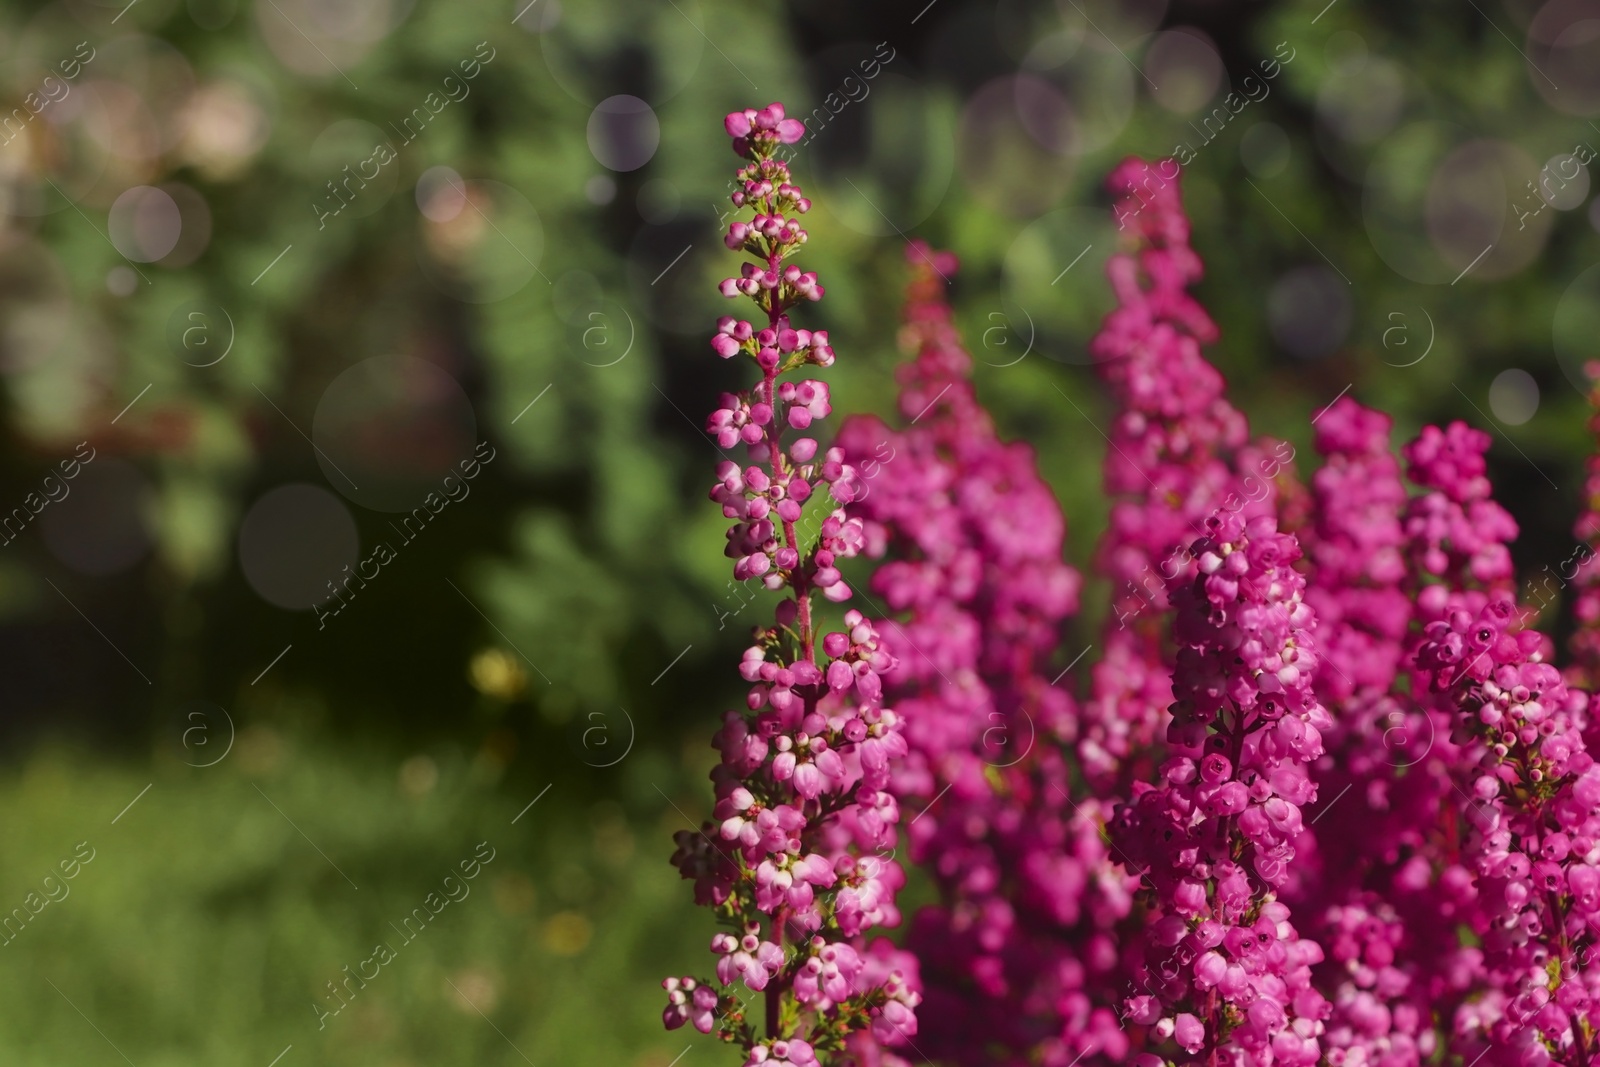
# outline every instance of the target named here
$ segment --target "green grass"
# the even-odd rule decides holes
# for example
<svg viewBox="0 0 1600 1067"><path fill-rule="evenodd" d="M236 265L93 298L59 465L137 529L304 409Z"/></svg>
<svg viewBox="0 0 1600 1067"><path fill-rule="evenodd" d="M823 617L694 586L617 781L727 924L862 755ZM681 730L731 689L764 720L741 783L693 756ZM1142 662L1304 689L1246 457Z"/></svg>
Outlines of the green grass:
<svg viewBox="0 0 1600 1067"><path fill-rule="evenodd" d="M630 823L619 801L575 802L557 785L511 824L544 783L516 782L491 752L435 751L396 758L258 730L243 732L229 757L210 768L191 768L167 753L140 767L48 746L0 778L0 823L6 827L6 865L0 876L0 907L20 907L81 841L95 856L0 952L7 1006L0 1024L0 1063L53 1067L130 1062L138 1067L266 1067L289 1045L278 1067L420 1067L424 1064L612 1064L663 1067L692 1043L711 1046L710 1039L661 1030L659 978L703 963L709 929L666 859L678 813L656 825L652 810ZM458 902L449 903L410 944L391 929L485 840L496 851ZM355 968L382 939L396 955L321 1031L314 1004L347 964Z"/></svg>

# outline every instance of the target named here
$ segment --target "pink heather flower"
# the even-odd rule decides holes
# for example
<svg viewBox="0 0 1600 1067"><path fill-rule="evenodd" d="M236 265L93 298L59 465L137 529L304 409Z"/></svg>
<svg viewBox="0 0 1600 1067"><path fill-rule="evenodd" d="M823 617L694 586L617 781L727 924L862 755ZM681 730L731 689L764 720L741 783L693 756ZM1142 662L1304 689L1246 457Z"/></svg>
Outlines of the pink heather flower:
<svg viewBox="0 0 1600 1067"><path fill-rule="evenodd" d="M1424 579L1409 563L1417 557L1401 522L1411 505L1389 442L1389 418L1343 397L1317 417L1315 442L1327 461L1312 479L1313 517L1304 536L1310 563L1306 600L1318 614L1318 639L1325 661L1314 682L1319 697L1338 713L1324 740L1329 752L1315 765L1319 794L1338 798L1344 816L1319 821L1314 842L1305 834L1298 877L1285 897L1306 920L1307 931L1326 946L1337 980L1322 988L1331 1004L1323 1038L1332 1056L1381 1060L1392 1067L1415 1067L1436 1046L1431 999L1447 982L1442 973L1463 966L1454 928L1438 919L1450 906L1439 898L1430 857L1448 871L1449 857L1430 828L1452 789L1440 759L1453 753L1448 718L1409 697L1410 626Z"/></svg>
<svg viewBox="0 0 1600 1067"><path fill-rule="evenodd" d="M1072 699L1038 670L1057 641L1060 621L1076 609L1079 576L1061 562L1065 523L1026 446L1003 444L976 398L969 376L970 365L944 294L955 258L918 242L906 249L912 272L901 338L915 358L897 371L905 430L896 432L873 418L851 418L839 437L865 491L851 510L867 519L866 539L886 556L871 583L900 618L879 624L876 650L863 642L865 622L846 616L855 629L826 636L830 684L849 684L845 663L891 652L898 664L883 680L908 731L889 740L901 747L886 754L895 789L924 805L912 828L912 856L935 876L942 903L917 914L910 943L921 963L922 995L937 1008L912 1016L912 1004L886 1004L873 1032L885 1041L920 1031L916 1044L961 1064L992 1063L998 1047L1022 1057L1047 1034L1071 1035L1072 1053L1125 1047L1110 998L1092 985L1117 959L1106 927L1131 906L1129 879L1108 862L1093 799L1075 805L1066 764L1050 739L1071 730ZM1085 942L1099 947L1085 958L1079 951Z"/></svg>
<svg viewBox="0 0 1600 1067"><path fill-rule="evenodd" d="M1316 617L1304 598L1305 580L1292 564L1301 556L1294 535L1280 532L1269 515L1250 519L1227 513L1207 520L1207 534L1190 546L1199 574L1169 585L1178 650L1167 739L1171 752L1156 786L1136 785L1132 800L1118 811L1112 832L1119 856L1136 869L1156 904L1138 982L1164 1010L1149 1035L1193 1055L1209 1035L1217 1035L1226 1060L1267 1066L1281 1059L1310 1064L1319 1059L1317 1032L1328 1005L1311 984L1311 968L1324 957L1318 943L1300 938L1277 894L1285 885L1302 831L1301 808L1317 796L1305 768L1322 754L1321 735L1333 722L1312 689L1319 659L1312 635ZM1245 807L1213 802L1230 783L1245 786ZM1225 753L1232 780L1221 782L1224 764L1213 760L1201 771L1195 763L1214 753ZM1139 995L1124 1006L1147 1017L1152 1005Z"/></svg>
<svg viewBox="0 0 1600 1067"><path fill-rule="evenodd" d="M1593 691L1600 686L1600 562L1595 561L1600 549L1600 362L1590 362L1585 369L1595 385L1590 394L1591 405L1596 409L1588 423L1597 447L1585 461L1586 476L1580 513L1572 531L1579 543L1568 556L1553 568L1547 565L1539 577L1537 594L1551 590L1552 579L1557 589L1570 581L1575 587L1573 611L1575 623L1569 646L1573 662L1568 671L1570 682Z"/></svg>
<svg viewBox="0 0 1600 1067"><path fill-rule="evenodd" d="M768 157L777 144L793 144L805 135L805 126L801 120L786 118L783 104L775 102L760 110L748 109L742 112L731 112L724 119L724 129L733 140L735 151L742 156L758 160ZM761 192L745 192L746 199L767 195ZM735 200L736 205L744 206L745 200ZM787 173L783 180L787 184Z"/></svg>
<svg viewBox="0 0 1600 1067"><path fill-rule="evenodd" d="M700 984L692 977L663 979L662 985L668 992L668 1005L663 1014L663 1021L668 1030L676 1029L690 1021L700 1033L710 1033L714 1025L713 1020L719 1005L717 994L710 987Z"/></svg>
<svg viewBox="0 0 1600 1067"><path fill-rule="evenodd" d="M801 367L830 365L835 357L825 332L795 328L788 311L824 295L815 275L789 262L809 238L795 220L811 206L773 151L804 136L804 126L777 105L728 114L724 127L746 160L732 201L752 214L729 227L728 248L756 257L720 287L725 295L750 297L764 319L720 318L710 346L721 357L750 356L761 378L748 391L725 394L705 425L721 449L745 448L747 461L720 463L709 495L729 521L726 550L735 578L783 592L771 626L757 629L738 666L748 687L744 711L728 711L714 742L722 759L711 775L716 795L711 817L697 833L679 833L673 862L696 887L696 900L737 918L742 934L719 933L711 939L717 985L698 978L668 979L667 1028L689 1023L743 1045L751 1065L818 1067L813 1042L861 1049L905 1041L916 1032L917 967L868 965L862 955L865 932L900 922L895 897L905 878L893 857L900 812L890 770L907 752L901 717L883 702L882 678L898 663L873 624L856 611L845 612L845 632L819 634L818 598L841 603L852 596L838 566L865 548L864 523L845 509L857 494L857 472L837 446L820 453L815 437L800 437L785 447L786 432L811 429L832 411L826 382L783 377ZM734 985L761 995L766 1014L765 1037L745 1020ZM826 487L830 502L811 500Z"/></svg>
<svg viewBox="0 0 1600 1067"><path fill-rule="evenodd" d="M827 417L831 410L827 384L819 381L806 380L798 383L785 382L780 389L780 397L787 406L788 425L797 430L807 429L813 421Z"/></svg>
<svg viewBox="0 0 1600 1067"><path fill-rule="evenodd" d="M1481 911L1474 916L1474 931L1482 940L1483 980L1491 996L1490 1010L1457 1016L1457 1027L1526 1062L1528 1049L1545 1047L1575 1052L1551 1057L1549 1062L1583 1064L1595 1050L1579 1021L1593 1018L1600 977L1593 960L1600 924L1595 862L1600 856L1600 768L1586 750L1584 734L1586 695L1568 689L1558 670L1549 663L1550 641L1536 631L1517 629L1517 614L1509 599L1492 599L1476 615L1457 608L1448 618L1429 623L1417 655L1418 667L1456 707L1459 729L1474 741L1456 767L1457 797L1464 829L1461 862L1476 874Z"/></svg>
<svg viewBox="0 0 1600 1067"><path fill-rule="evenodd" d="M773 152L805 131L777 105L729 114L724 126L744 159L725 244L748 259L719 289L757 304L754 322L723 316L709 342L719 357L749 356L760 380L724 398L706 428L720 448L745 450L719 466L710 496L730 522L726 551L735 575L783 593L772 626L755 630L738 668L749 690L718 733L712 820L678 836L673 860L702 902L737 923L711 940L717 981L669 977L663 1021L739 1042L751 1064L903 1067L921 1044L943 1062L1068 1067L1086 1058L1141 1067L1416 1067L1445 1059L1494 1067L1597 1067L1600 1050L1592 1024L1600 991L1600 769L1588 752L1588 693L1600 673L1600 458L1592 458L1572 555L1533 578L1538 607L1515 607L1511 516L1491 498L1484 434L1462 423L1426 428L1402 452L1411 494L1389 442L1390 419L1343 397L1315 420L1322 467L1302 489L1285 442L1254 441L1201 350L1217 330L1186 288L1201 276L1171 164L1123 163L1109 181L1126 246L1107 267L1118 302L1091 346L1114 405L1104 479L1112 514L1097 557L1114 599L1082 709L1061 672L1060 623L1077 608L1079 577L1062 563L1065 524L1026 447L1003 444L972 391L969 362L943 294L955 257L916 243L902 339L916 357L898 372L904 431L852 417L832 448L812 437L833 406L826 382L789 376L835 360L827 334L791 324L789 313L826 292L797 262L810 203ZM915 916L906 952L869 931L898 924L905 873L894 858L906 801L911 854L939 896ZM821 601L849 602L846 559L865 553L882 560L870 582L893 617L819 624ZM1571 583L1577 623L1564 676L1548 639L1526 626ZM745 1019L747 990L767 1021Z"/></svg>
<svg viewBox="0 0 1600 1067"><path fill-rule="evenodd" d="M1490 442L1488 435L1457 421L1442 430L1430 425L1405 450L1411 479L1429 491L1412 501L1403 520L1414 564L1420 572L1455 584L1468 579L1494 590L1509 590L1512 577L1511 557L1507 543L1517 537L1516 523L1491 497L1484 456ZM1439 618L1447 609L1442 599L1429 598L1418 603L1428 618Z"/></svg>
<svg viewBox="0 0 1600 1067"><path fill-rule="evenodd" d="M1408 501L1398 462L1389 447L1390 418L1344 397L1318 416L1315 442L1328 460L1312 479L1316 519L1306 540L1315 575L1309 586L1306 599L1318 613L1320 641L1330 668L1318 674L1318 690L1326 701L1346 701L1360 692L1364 703L1388 693L1397 674L1403 649L1402 641L1411 619L1411 600L1400 587L1407 570L1403 553L1406 543L1400 519Z"/></svg>
<svg viewBox="0 0 1600 1067"><path fill-rule="evenodd" d="M1163 713L1170 702L1170 661L1163 653L1163 631L1169 619L1168 583L1193 571L1184 551L1214 513L1275 514L1280 475L1286 480L1293 449L1278 442L1249 446L1247 421L1224 397L1224 378L1205 358L1201 346L1217 339L1217 327L1186 289L1203 275L1201 260L1188 245L1189 223L1182 208L1176 163L1128 159L1107 180L1129 248L1112 256L1106 269L1118 302L1089 346L1114 405L1103 482L1113 505L1096 559L1112 586L1112 602L1100 643L1104 651L1094 668L1077 749L1085 774L1100 795L1120 796L1153 769L1137 755L1155 755Z"/></svg>
<svg viewBox="0 0 1600 1067"><path fill-rule="evenodd" d="M1384 536L1366 539L1367 558L1387 570L1387 546L1397 543L1386 514L1398 511L1403 535L1398 542L1406 562L1400 589L1387 590L1375 579L1366 590L1357 570L1337 565L1311 576L1312 588L1324 587L1329 602L1361 610L1349 638L1366 641L1363 654L1345 661L1347 699L1323 777L1323 789L1349 791L1363 809L1322 823L1295 902L1319 915L1313 928L1339 966L1340 981L1328 990L1333 1009L1325 1029L1333 1055L1378 1058L1402 1067L1418 1064L1438 1046L1433 1020L1453 1022L1453 1048L1475 1058L1497 1040L1532 1049L1533 1030L1512 1026L1523 1014L1503 957L1496 954L1492 907L1507 897L1475 870L1462 841L1500 789L1496 778L1473 770L1476 746L1450 690L1430 691L1443 653L1456 651L1455 639L1438 631L1452 619L1472 618L1510 591L1509 542L1516 526L1490 499L1483 456L1489 438L1457 423L1443 430L1430 426L1404 451L1423 493L1408 502L1395 486L1386 450L1371 449L1360 472L1323 505L1333 525L1358 521ZM1423 632L1400 638L1406 671L1384 683L1404 622L1390 615L1386 625L1372 609L1397 610L1399 595ZM1370 519L1358 518L1374 493L1403 502L1372 509ZM1551 883L1555 870L1529 863L1535 886ZM1381 416L1365 413L1349 425L1375 428ZM1537 934L1538 926L1524 913L1519 938ZM1457 936L1462 925L1475 930L1472 944ZM1525 891L1511 885L1510 899Z"/></svg>
<svg viewBox="0 0 1600 1067"><path fill-rule="evenodd" d="M780 1040L754 1046L750 1051L744 1067L817 1067L818 1060L811 1044L801 1039Z"/></svg>
<svg viewBox="0 0 1600 1067"><path fill-rule="evenodd" d="M1200 1051L1204 1043L1205 1035L1205 1026L1191 1013L1180 1013L1174 1018L1173 1037L1179 1047L1192 1054Z"/></svg>

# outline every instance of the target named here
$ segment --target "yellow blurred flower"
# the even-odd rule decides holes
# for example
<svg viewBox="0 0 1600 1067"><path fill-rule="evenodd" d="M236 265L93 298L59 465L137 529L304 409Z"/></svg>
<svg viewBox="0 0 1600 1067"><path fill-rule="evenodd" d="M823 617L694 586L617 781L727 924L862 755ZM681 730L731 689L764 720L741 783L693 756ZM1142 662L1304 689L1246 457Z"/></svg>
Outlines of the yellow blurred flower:
<svg viewBox="0 0 1600 1067"><path fill-rule="evenodd" d="M508 701L516 699L525 689L527 681L526 673L512 655L499 648L488 648L474 655L469 666L469 676L471 683L479 692L499 700Z"/></svg>
<svg viewBox="0 0 1600 1067"><path fill-rule="evenodd" d="M564 911L553 916L543 925L543 935L546 947L554 954L562 956L575 956L582 952L589 942L592 934L591 924L583 915L575 911Z"/></svg>

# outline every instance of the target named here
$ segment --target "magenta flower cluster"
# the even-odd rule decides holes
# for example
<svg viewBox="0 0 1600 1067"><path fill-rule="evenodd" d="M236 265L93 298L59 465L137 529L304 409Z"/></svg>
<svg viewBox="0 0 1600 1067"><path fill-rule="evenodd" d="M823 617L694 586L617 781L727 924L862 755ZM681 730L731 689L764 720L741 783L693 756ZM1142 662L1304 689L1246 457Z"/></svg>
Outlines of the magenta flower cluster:
<svg viewBox="0 0 1600 1067"><path fill-rule="evenodd" d="M1556 580L1564 587L1569 581L1574 588L1574 615L1577 626L1571 642L1572 660L1567 672L1571 683L1590 692L1600 685L1600 562L1596 558L1600 553L1600 362L1590 362L1585 369L1594 384L1589 398L1595 410L1588 425L1598 445L1587 459L1582 505L1573 532L1579 547L1572 553L1569 573L1566 560L1557 569ZM1540 584L1548 589L1548 579Z"/></svg>
<svg viewBox="0 0 1600 1067"><path fill-rule="evenodd" d="M864 547L863 522L845 509L857 493L857 474L838 447L823 451L810 435L784 442L786 433L808 430L831 411L825 382L784 377L807 366L827 367L835 360L825 332L793 328L788 312L824 296L815 275L790 262L808 240L798 220L812 206L773 151L804 133L776 102L763 109L730 114L725 122L736 151L747 160L732 199L754 217L730 225L727 244L758 259L720 287L729 298L749 297L758 309L758 322L723 318L710 345L722 358L748 357L761 377L747 393L725 395L706 427L722 448L743 447L747 462L723 461L709 495L733 522L726 536L735 579L783 592L770 627L757 628L738 668L748 687L744 709L728 711L715 741L722 758L712 775L716 796L711 821L678 834L674 862L727 929L711 938L716 980L687 976L666 979L668 1029L688 1024L742 1046L748 1066L807 1067L852 1045L899 1046L917 1033L918 974L914 958L883 941L867 944L868 931L900 923L895 899L905 875L893 857L900 814L889 768L907 752L900 715L884 703L883 677L897 664L872 623L856 610L845 611L837 629L823 633L818 601L843 602L852 596L838 566ZM807 514L820 515L814 541L801 524ZM746 1011L744 992L761 997L762 1012Z"/></svg>
<svg viewBox="0 0 1600 1067"><path fill-rule="evenodd" d="M870 489L854 510L866 519L868 545L885 560L872 577L872 589L898 617L880 625L899 662L884 680L904 719L910 752L894 774L895 791L919 809L910 826L910 855L940 887L941 903L919 911L907 943L920 960L927 997L919 1048L975 1063L998 1047L1063 1067L1099 1041L1124 1041L1112 1008L1094 1004L1087 987L1117 957L1108 925L1128 912L1131 880L1111 869L1096 821L1097 804L1072 802L1070 769L1062 749L1077 718L1074 698L1044 671L1062 621L1077 611L1080 576L1061 559L1067 526L1028 446L1002 442L975 395L971 367L945 296L956 258L915 241L906 252L912 273L900 339L915 357L899 369L899 410L910 425L897 432L874 417L852 417L839 438ZM1094 1023L1065 1041L1056 1023L1062 1010ZM1099 964L1085 971L1080 963L1085 940L1097 943ZM1106 883L1085 902L1085 886L1098 877Z"/></svg>
<svg viewBox="0 0 1600 1067"><path fill-rule="evenodd" d="M1135 973L1142 992L1126 1001L1129 1017L1193 1056L1229 1045L1239 1062L1307 1067L1319 1061L1325 1000L1311 985L1311 968L1324 959L1320 945L1300 938L1278 893L1284 888L1304 825L1303 811L1317 796L1306 766L1323 755L1322 732L1332 725L1311 684L1319 662L1314 641L1315 615L1304 599L1305 578L1292 566L1300 557L1298 542L1268 515L1248 520L1232 514L1207 520L1207 533L1191 546L1198 574L1172 584L1177 652L1166 758L1155 784L1139 783L1114 824L1113 838L1125 860L1135 866L1152 908L1143 964Z"/></svg>
<svg viewBox="0 0 1600 1067"><path fill-rule="evenodd" d="M1495 1045L1511 1049L1520 1065L1589 1064L1595 1051L1594 1008L1600 1001L1600 968L1591 960L1600 932L1600 771L1582 736L1588 694L1568 689L1559 670L1549 662L1553 647L1539 631L1519 628L1513 602L1496 598L1475 615L1461 609L1427 625L1416 659L1436 690L1447 694L1470 741L1460 774L1465 826L1462 857L1475 879L1474 932L1481 942L1485 1002L1464 1008L1465 1022Z"/></svg>
<svg viewBox="0 0 1600 1067"><path fill-rule="evenodd" d="M1108 260L1115 305L1089 346L1110 407L1066 396L1086 423L1103 417L1109 522L1092 560L1107 597L1079 624L1081 575L1065 561L1068 525L1028 446L1005 441L983 406L949 298L956 257L911 241L896 420L857 414L823 445L835 397L817 373L835 362L828 333L792 324L790 313L824 297L818 277L798 264L810 203L777 153L806 133L778 104L726 116L740 168L726 245L747 258L719 291L756 304L757 316L722 318L710 343L717 356L752 360L759 380L722 398L706 429L726 457L709 494L725 514L734 579L778 593L772 625L756 628L740 663L745 707L724 714L710 819L679 837L674 863L720 922L707 975L668 978L665 1019L740 1045L746 1067L898 1067L923 1062L1000 1067L1424 1067L1600 1067L1600 776L1590 695L1600 676L1600 455L1591 460L1571 556L1547 572L1538 605L1518 603L1514 518L1493 499L1486 434L1461 422L1423 428L1397 452L1390 418L1345 395L1310 416L1302 432L1321 460L1302 483L1292 443L1253 435L1204 350L1219 330L1188 290L1203 274L1171 170L1129 159L1108 180L1124 243ZM1538 627L1568 597L1576 624L1565 663ZM891 941L908 875L926 901Z"/></svg>

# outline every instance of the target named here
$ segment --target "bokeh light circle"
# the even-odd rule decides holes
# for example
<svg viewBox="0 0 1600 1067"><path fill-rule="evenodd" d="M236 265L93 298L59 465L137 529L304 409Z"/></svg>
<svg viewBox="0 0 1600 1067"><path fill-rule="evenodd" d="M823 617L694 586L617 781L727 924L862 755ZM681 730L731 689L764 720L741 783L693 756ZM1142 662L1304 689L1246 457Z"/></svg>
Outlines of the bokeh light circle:
<svg viewBox="0 0 1600 1067"><path fill-rule="evenodd" d="M1200 29L1184 26L1157 33L1144 54L1142 66L1144 74L1152 85L1151 96L1160 106L1176 114L1186 115L1195 113L1214 98L1222 87L1225 69L1214 42Z"/></svg>
<svg viewBox="0 0 1600 1067"><path fill-rule="evenodd" d="M187 106L195 91L196 77L190 62L180 50L165 40L145 34L125 34L96 44L92 61L84 66L77 85L60 103L70 108L80 89L91 83L99 94L101 107L85 112L98 140L127 166L118 176L146 178L159 171L134 167L156 165L159 156L177 146L185 132ZM50 117L52 121L67 117L65 113Z"/></svg>
<svg viewBox="0 0 1600 1067"><path fill-rule="evenodd" d="M1537 255L1548 235L1553 211L1538 212L1523 222L1516 209L1528 192L1526 182L1536 177L1538 167L1526 153L1504 142L1481 140L1465 128L1446 122L1426 121L1407 124L1380 141L1373 150L1363 186L1362 215L1367 237L1384 263L1408 280L1446 286L1460 279L1493 280L1517 273ZM1523 209L1530 212L1542 203L1536 195Z"/></svg>
<svg viewBox="0 0 1600 1067"><path fill-rule="evenodd" d="M1339 30L1330 34L1323 46L1323 55L1326 66L1332 72L1342 72L1359 68L1367 59L1369 52L1365 39L1352 30Z"/></svg>
<svg viewBox="0 0 1600 1067"><path fill-rule="evenodd" d="M1061 94L1072 120L1067 150L1080 154L1097 151L1110 145L1124 131L1134 112L1136 74L1124 58L1099 35L1081 36L1063 32L1049 35L1038 41L1022 61L1023 72L1052 86ZM1025 127L1040 140L1040 135L1030 122L1033 112L1028 106L1023 88L1030 83L1019 79L1018 103ZM1053 147L1048 141L1040 141L1047 147ZM1050 135L1059 135L1051 128Z"/></svg>
<svg viewBox="0 0 1600 1067"><path fill-rule="evenodd" d="M645 166L655 154L660 145L661 133L660 122L650 105L638 97L624 94L609 97L598 104L590 115L586 130L586 138L591 153L602 166L617 172L629 172Z"/></svg>
<svg viewBox="0 0 1600 1067"><path fill-rule="evenodd" d="M669 222L676 217L682 202L682 196L677 186L667 179L657 178L644 183L640 188L636 197L636 206L642 218L649 223L659 225Z"/></svg>
<svg viewBox="0 0 1600 1067"><path fill-rule="evenodd" d="M1076 119L1065 95L1049 82L1029 74L1020 74L1012 82L1015 108L1023 128L1036 145L1053 155L1064 156L1082 151L1077 148Z"/></svg>
<svg viewBox="0 0 1600 1067"><path fill-rule="evenodd" d="M212 180L226 180L244 173L270 136L271 122L264 108L250 88L234 81L220 80L201 86L190 98L181 117L182 136L178 148L178 157Z"/></svg>
<svg viewBox="0 0 1600 1067"><path fill-rule="evenodd" d="M409 12L412 0L273 0L269 3L253 5L259 35L276 58L294 74L322 81L334 81L354 88L348 71L370 53L374 46L396 28Z"/></svg>
<svg viewBox="0 0 1600 1067"><path fill-rule="evenodd" d="M1521 425L1529 421L1537 411L1540 400L1540 393L1536 380L1527 372L1517 367L1500 372L1492 381L1488 393L1489 408L1499 421L1512 426Z"/></svg>
<svg viewBox="0 0 1600 1067"><path fill-rule="evenodd" d="M1405 100L1404 78L1400 66L1378 57L1346 62L1327 77L1318 91L1316 101L1316 117L1329 131L1346 143L1357 145L1370 144L1392 131L1402 112Z"/></svg>
<svg viewBox="0 0 1600 1067"><path fill-rule="evenodd" d="M122 298L128 297L138 290L139 282L138 276L132 268L124 264L119 264L108 271L105 279L107 291L113 295Z"/></svg>
<svg viewBox="0 0 1600 1067"><path fill-rule="evenodd" d="M367 217L381 209L397 189L400 169L394 139L375 125L361 120L345 119L328 125L312 143L308 158L315 209L323 227L336 224L335 220Z"/></svg>
<svg viewBox="0 0 1600 1067"><path fill-rule="evenodd" d="M418 179L415 189L415 197L418 208L425 217L436 223L446 223L456 218L467 206L468 202L464 182L458 172L447 166L440 165L428 169Z"/></svg>
<svg viewBox="0 0 1600 1067"><path fill-rule="evenodd" d="M1589 117L1600 114L1600 3L1595 0L1548 0L1529 25L1525 53L1528 80L1550 106L1565 114Z"/></svg>
<svg viewBox="0 0 1600 1067"><path fill-rule="evenodd" d="M1269 293L1267 303L1269 329L1275 341L1294 357L1301 359L1319 359L1332 354L1345 342L1350 332L1353 312L1350 288L1333 270L1321 264L1310 264L1289 271L1276 281Z"/></svg>
<svg viewBox="0 0 1600 1067"><path fill-rule="evenodd" d="M501 182L471 178L461 183L466 205L446 222L422 218L418 258L424 276L442 292L468 303L492 303L515 295L537 276L546 243L541 217L524 195Z"/></svg>
<svg viewBox="0 0 1600 1067"><path fill-rule="evenodd" d="M158 188L172 200L179 213L180 223L178 238L170 252L158 260L162 267L179 268L191 264L201 256L209 245L212 233L212 219L209 206L201 194L189 186L179 183L167 183Z"/></svg>
<svg viewBox="0 0 1600 1067"><path fill-rule="evenodd" d="M161 132L156 119L144 98L132 87L105 78L95 77L85 81L78 90L83 96L83 129L106 157L107 165L117 178L149 175L154 171L162 149Z"/></svg>
<svg viewBox="0 0 1600 1067"><path fill-rule="evenodd" d="M963 109L957 136L959 166L964 185L978 201L995 211L1018 217L1033 217L1052 206L1064 193L1072 176L1072 116L1064 98L1046 83L1026 75L995 78L972 95ZM1043 148L1035 131L1049 129L1052 148ZM1017 103L1026 97L1032 116L1025 121Z"/></svg>
<svg viewBox="0 0 1600 1067"><path fill-rule="evenodd" d="M241 521L237 549L241 569L248 584L263 599L279 608L305 611L330 599L348 567L353 571L359 559L359 535L349 508L329 491L311 484L295 483L273 488L255 501Z"/></svg>
<svg viewBox="0 0 1600 1067"><path fill-rule="evenodd" d="M347 498L373 510L396 513L420 507L430 492L441 493L442 480L456 471L458 464L472 456L478 425L471 403L455 379L432 363L407 356L370 357L344 371L329 384L317 406L311 431L318 461L331 486Z"/></svg>
<svg viewBox="0 0 1600 1067"><path fill-rule="evenodd" d="M143 263L153 262L167 256L177 245L182 227L182 215L175 201L166 191L150 186L136 186L121 193L111 206L107 223L109 237L115 247L126 259Z"/></svg>
<svg viewBox="0 0 1600 1067"><path fill-rule="evenodd" d="M1540 197L1556 210L1569 211L1581 206L1587 200L1591 184L1589 170L1571 153L1561 153L1549 159L1541 170L1537 185Z"/></svg>
<svg viewBox="0 0 1600 1067"><path fill-rule="evenodd" d="M1525 216L1516 211L1515 200L1538 177L1539 165L1525 152L1508 142L1483 139L1460 145L1441 161L1430 182L1425 201L1426 226L1435 249L1444 261L1461 273L1457 277L1471 277L1481 282L1508 278L1532 263L1544 246L1554 216L1549 211ZM1535 194L1532 207L1543 206Z"/></svg>

